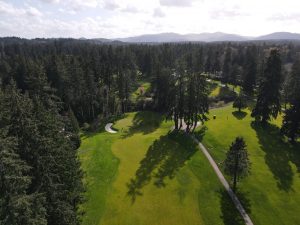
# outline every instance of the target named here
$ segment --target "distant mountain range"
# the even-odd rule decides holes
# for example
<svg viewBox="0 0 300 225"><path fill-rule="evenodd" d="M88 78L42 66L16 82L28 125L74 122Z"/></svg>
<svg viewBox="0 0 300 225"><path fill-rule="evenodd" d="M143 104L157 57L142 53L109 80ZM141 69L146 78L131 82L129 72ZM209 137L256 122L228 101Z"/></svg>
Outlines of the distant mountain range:
<svg viewBox="0 0 300 225"><path fill-rule="evenodd" d="M0 37L0 41L4 41L13 43L17 42L20 43L24 43L28 41L34 41L39 43L43 43L49 41L63 40L76 42L78 41L82 42L86 42L94 44L107 44L122 45L128 43L149 43L154 44L170 42L226 42L238 42L247 41L266 42L264 41L273 42L282 42L291 41L296 42L300 45L300 33L278 32L256 37L243 36L239 35L219 32L213 33L186 34L170 33L148 34L143 35L124 38L106 39L108 38L96 38L90 39L82 37L78 39L72 38L41 38L29 39L14 37Z"/></svg>
<svg viewBox="0 0 300 225"><path fill-rule="evenodd" d="M233 34L224 33L220 32L210 33L188 34L167 33L153 34L148 34L137 36L132 37L124 38L111 39L111 41L117 41L133 43L151 43L172 42L211 42L234 41L256 41L279 40L300 40L300 34L296 33L282 32L278 32L265 35L256 37L250 37ZM98 40L97 38L92 40ZM106 41L110 41L107 38Z"/></svg>

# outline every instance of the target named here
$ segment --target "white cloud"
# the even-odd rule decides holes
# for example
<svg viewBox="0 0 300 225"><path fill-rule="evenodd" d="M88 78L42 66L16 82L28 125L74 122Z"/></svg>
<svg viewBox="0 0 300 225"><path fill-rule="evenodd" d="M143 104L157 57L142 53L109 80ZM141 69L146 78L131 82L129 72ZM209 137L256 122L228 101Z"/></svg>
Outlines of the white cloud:
<svg viewBox="0 0 300 225"><path fill-rule="evenodd" d="M15 1L5 0L0 0L0 36L45 37L80 37L84 36L88 38L97 37L104 37L108 38L132 36L147 33L159 33L166 32L189 33L214 32L219 31L253 36L278 31L300 32L299 24L300 18L299 7L300 9L300 1L288 0L283 4L281 0L253 0L249 1L233 0L142 0L38 0Z"/></svg>
<svg viewBox="0 0 300 225"><path fill-rule="evenodd" d="M156 17L165 17L166 15L162 10L161 8L155 8L153 12L153 16Z"/></svg>
<svg viewBox="0 0 300 225"><path fill-rule="evenodd" d="M272 21L296 21L300 22L300 13L285 14L281 13L276 13L278 14L275 14L269 17L268 19Z"/></svg>
<svg viewBox="0 0 300 225"><path fill-rule="evenodd" d="M191 6L194 1L195 0L160 0L160 4L163 6L169 6L182 7L186 7Z"/></svg>
<svg viewBox="0 0 300 225"><path fill-rule="evenodd" d="M122 12L134 13L138 13L141 11L139 9L134 6L130 5L127 5L126 8L122 9Z"/></svg>
<svg viewBox="0 0 300 225"><path fill-rule="evenodd" d="M30 5L26 11L26 13L30 16L38 16L36 17L41 16L44 15L37 9L31 6Z"/></svg>
<svg viewBox="0 0 300 225"><path fill-rule="evenodd" d="M98 1L96 0L67 0L66 2L69 6L75 10L81 10L83 8L94 8L98 5Z"/></svg>
<svg viewBox="0 0 300 225"><path fill-rule="evenodd" d="M59 4L67 8L71 8L77 10L79 10L87 8L96 8L99 3L99 1L97 0L38 0L44 3L51 4Z"/></svg>
<svg viewBox="0 0 300 225"><path fill-rule="evenodd" d="M12 14L16 12L19 12L17 13L18 15L21 11L17 9L10 4L6 3L2 1L0 1L0 13L3 14Z"/></svg>
<svg viewBox="0 0 300 225"><path fill-rule="evenodd" d="M59 0L39 0L46 3L58 3L61 1Z"/></svg>
<svg viewBox="0 0 300 225"><path fill-rule="evenodd" d="M30 6L27 5L26 8L18 8L13 6L13 5L6 3L2 1L0 1L0 13L3 15L14 16L23 17L25 16L38 17L43 15L37 8Z"/></svg>
<svg viewBox="0 0 300 225"><path fill-rule="evenodd" d="M114 1L108 1L110 0L104 2L104 8L110 10L114 10L120 8L120 6Z"/></svg>

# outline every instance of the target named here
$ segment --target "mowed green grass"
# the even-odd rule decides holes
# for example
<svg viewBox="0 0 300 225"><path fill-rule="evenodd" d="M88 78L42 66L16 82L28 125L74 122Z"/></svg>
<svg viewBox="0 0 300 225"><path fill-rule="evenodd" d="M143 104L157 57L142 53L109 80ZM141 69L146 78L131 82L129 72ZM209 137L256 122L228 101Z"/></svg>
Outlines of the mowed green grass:
<svg viewBox="0 0 300 225"><path fill-rule="evenodd" d="M217 97L219 95L221 87L220 84L221 86L222 82L215 80L211 80L210 83L218 85L211 91L211 92L209 96L212 97ZM241 87L238 85L227 84L227 87L232 90L236 92L236 93L240 93L241 91Z"/></svg>
<svg viewBox="0 0 300 225"><path fill-rule="evenodd" d="M158 114L148 112L128 113L125 118L116 122L114 127L119 130L118 134L112 134L101 132L83 136L80 151L80 157L85 175L85 181L87 189L86 196L87 201L81 207L85 212L82 223L84 225L211 225L229 225L244 224L203 154L199 151L197 147L188 137L178 134L167 135L173 123L164 121L162 117Z"/></svg>
<svg viewBox="0 0 300 225"><path fill-rule="evenodd" d="M143 88L144 92L144 94L149 90L151 86L150 82L140 82L140 84L138 88L132 93L130 97L131 101L135 102L137 101L139 97L144 96L142 95L141 94L141 88Z"/></svg>
<svg viewBox="0 0 300 225"><path fill-rule="evenodd" d="M283 140L280 135L279 128L282 120L280 116L276 121L272 121L270 126L262 127L251 122L254 120L250 117L250 112L246 109L244 113L232 113L236 110L229 106L227 107L216 109L210 111L210 117L216 114L216 120L211 119L206 123L207 129L203 142L217 162L221 163L224 159L229 146L236 136L244 136L247 146L252 164L251 173L249 177L243 180L238 184L240 195L244 204L248 210L255 225L293 225L300 224L300 144L293 146Z"/></svg>

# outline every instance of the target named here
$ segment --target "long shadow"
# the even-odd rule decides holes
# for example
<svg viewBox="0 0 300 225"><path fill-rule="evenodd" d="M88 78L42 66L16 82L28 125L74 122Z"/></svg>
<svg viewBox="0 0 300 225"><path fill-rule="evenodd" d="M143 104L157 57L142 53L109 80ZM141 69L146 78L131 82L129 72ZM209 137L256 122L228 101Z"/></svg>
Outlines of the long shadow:
<svg viewBox="0 0 300 225"><path fill-rule="evenodd" d="M232 115L239 120L240 120L244 119L247 115L247 112L241 111L235 111L231 113L233 114Z"/></svg>
<svg viewBox="0 0 300 225"><path fill-rule="evenodd" d="M202 141L206 131L207 131L207 127L206 126L202 126L200 130L196 130L194 133L194 137L200 142Z"/></svg>
<svg viewBox="0 0 300 225"><path fill-rule="evenodd" d="M154 132L157 128L158 129L164 119L163 115L157 113L146 111L141 111L136 113L133 119L132 126L121 136L124 138L130 137L136 133L140 133L147 134Z"/></svg>
<svg viewBox="0 0 300 225"><path fill-rule="evenodd" d="M277 184L280 189L288 192L292 190L293 178L294 174L291 166L290 161L296 165L299 173L300 169L300 144L298 143L292 145L289 143L284 141L280 133L280 129L276 126L271 124L262 125L252 121L251 126L256 132L262 150L266 153L265 157L265 161L268 166L273 174L274 178L277 180Z"/></svg>
<svg viewBox="0 0 300 225"><path fill-rule="evenodd" d="M220 194L221 208L222 215L221 217L225 225L244 225L245 223L242 217L239 212L236 208L227 192L224 190L220 190ZM251 205L246 193L238 192L236 194L244 208L248 214L251 213Z"/></svg>
<svg viewBox="0 0 300 225"><path fill-rule="evenodd" d="M195 153L197 149L195 144L189 136L180 132L175 133L170 133L166 136L162 136L151 145L148 150L144 159L140 162L140 166L137 170L134 178L130 179L129 183L127 183L128 189L127 193L131 198L133 204L137 197L142 195L142 189L153 180L153 184L158 188L166 187L166 179L173 179L178 171L185 165L185 162L189 160Z"/></svg>

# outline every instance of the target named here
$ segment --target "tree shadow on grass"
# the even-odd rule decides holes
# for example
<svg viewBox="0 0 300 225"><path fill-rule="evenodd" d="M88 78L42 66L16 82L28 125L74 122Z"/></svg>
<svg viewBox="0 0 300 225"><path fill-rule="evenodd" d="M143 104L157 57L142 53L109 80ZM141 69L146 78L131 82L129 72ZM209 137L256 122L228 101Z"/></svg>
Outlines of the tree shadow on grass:
<svg viewBox="0 0 300 225"><path fill-rule="evenodd" d="M137 170L134 178L130 179L129 183L127 183L128 189L127 193L131 198L133 204L137 197L142 195L142 188L149 184L153 179L153 183L157 188L161 188L166 186L166 179L173 179L182 166L183 167L188 160L194 155L197 150L196 145L189 136L181 132L172 132L165 136L162 136L151 145L148 150L144 159L140 162L140 166Z"/></svg>
<svg viewBox="0 0 300 225"><path fill-rule="evenodd" d="M196 139L200 142L202 141L206 131L207 131L207 128L204 124L200 129L195 131L193 134Z"/></svg>
<svg viewBox="0 0 300 225"><path fill-rule="evenodd" d="M164 119L163 115L157 113L146 111L139 111L141 112L137 112L134 117L132 122L133 124L129 128L122 136L124 138L130 137L136 133L140 133L147 134L154 132L157 128L158 129Z"/></svg>
<svg viewBox="0 0 300 225"><path fill-rule="evenodd" d="M224 223L224 225L244 225L245 223L243 218L239 212L236 208L232 200L228 194L226 190L222 189L220 192L221 209L222 215L221 217ZM251 205L246 193L243 193L239 191L236 194L241 203L248 214L251 213Z"/></svg>
<svg viewBox="0 0 300 225"><path fill-rule="evenodd" d="M231 113L233 114L232 115L239 120L240 120L244 119L247 115L247 112L241 111L235 111Z"/></svg>
<svg viewBox="0 0 300 225"><path fill-rule="evenodd" d="M298 143L292 145L282 139L282 135L280 133L280 129L276 126L271 124L267 124L263 126L260 124L252 121L251 126L256 132L262 150L266 153L265 157L265 161L268 166L273 174L274 177L277 181L278 188L287 192L292 190L293 178L294 174L290 162L294 163L297 167L299 173L300 169L300 144Z"/></svg>

